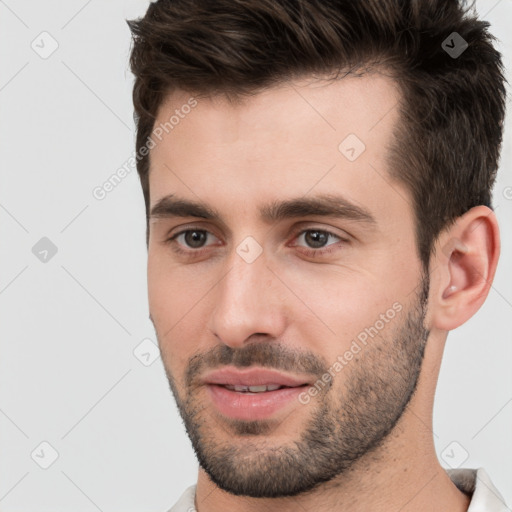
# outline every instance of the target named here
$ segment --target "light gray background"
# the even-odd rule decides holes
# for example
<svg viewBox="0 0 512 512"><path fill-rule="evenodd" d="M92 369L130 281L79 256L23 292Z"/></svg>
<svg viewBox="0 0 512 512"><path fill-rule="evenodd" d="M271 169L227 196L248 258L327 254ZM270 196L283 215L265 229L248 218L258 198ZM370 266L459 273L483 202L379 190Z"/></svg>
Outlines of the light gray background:
<svg viewBox="0 0 512 512"><path fill-rule="evenodd" d="M0 512L166 511L196 478L197 464L168 387L160 358L147 367L134 354L134 349L145 363L154 356L150 345L136 349L146 337L155 342L154 330L148 318L144 205L135 169L103 200L95 199L92 192L128 160L134 150L131 91L133 77L127 68L131 37L125 19L142 15L149 3L139 0L92 0L42 1L0 0L0 141L2 180L0 189L1 249L0 302L1 311L0 404ZM499 179L495 189L495 204L504 242L496 280L486 304L471 321L449 335L436 396L434 431L436 450L445 468L464 460L462 467L484 467L508 503L512 505L512 350L510 322L512 315L512 147L509 115ZM510 82L512 47L512 6L509 0L478 1L478 9L488 19L504 53ZM59 251L42 263L31 250L42 237L48 237ZM46 470L39 466L51 463L53 450L59 453L56 461ZM56 40L58 47L51 56L47 54Z"/></svg>

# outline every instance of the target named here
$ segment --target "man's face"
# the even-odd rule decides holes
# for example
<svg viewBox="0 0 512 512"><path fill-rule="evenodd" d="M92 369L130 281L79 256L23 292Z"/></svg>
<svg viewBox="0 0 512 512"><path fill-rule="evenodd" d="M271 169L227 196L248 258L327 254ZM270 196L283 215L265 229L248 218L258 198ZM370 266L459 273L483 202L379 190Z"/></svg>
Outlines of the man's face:
<svg viewBox="0 0 512 512"><path fill-rule="evenodd" d="M172 94L159 110L155 128L166 123L168 131L151 151L150 198L155 214L150 222L148 274L150 309L170 385L202 468L216 485L234 494L273 497L298 494L339 475L371 450L381 445L401 417L418 381L427 333L423 325L428 284L423 276L415 245L412 201L406 188L390 178L385 156L398 118L398 92L392 81L378 75L345 78L335 82L302 82L269 90L234 106L221 97L193 101L182 91ZM216 214L211 218L174 206L177 200L200 203ZM288 385L276 390L233 391L224 386L237 382L241 385ZM329 197L338 202L339 216L308 202ZM269 208L288 201L301 201L292 208ZM217 370L234 370L229 376ZM257 373L266 369L275 374Z"/></svg>

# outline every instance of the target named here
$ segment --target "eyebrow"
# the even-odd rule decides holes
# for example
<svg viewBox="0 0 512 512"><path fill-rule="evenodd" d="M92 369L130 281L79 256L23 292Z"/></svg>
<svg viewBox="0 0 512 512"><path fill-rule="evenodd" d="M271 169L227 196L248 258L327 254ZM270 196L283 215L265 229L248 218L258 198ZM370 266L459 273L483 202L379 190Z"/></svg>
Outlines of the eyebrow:
<svg viewBox="0 0 512 512"><path fill-rule="evenodd" d="M307 198L303 197L284 200L276 200L264 205L260 209L260 219L267 224L272 224L282 220L310 216L319 216L346 219L371 226L376 224L375 218L368 210L349 201L340 195L324 194ZM161 198L150 210L150 219L180 217L193 217L219 221L226 224L217 210L201 202L191 201L171 194Z"/></svg>

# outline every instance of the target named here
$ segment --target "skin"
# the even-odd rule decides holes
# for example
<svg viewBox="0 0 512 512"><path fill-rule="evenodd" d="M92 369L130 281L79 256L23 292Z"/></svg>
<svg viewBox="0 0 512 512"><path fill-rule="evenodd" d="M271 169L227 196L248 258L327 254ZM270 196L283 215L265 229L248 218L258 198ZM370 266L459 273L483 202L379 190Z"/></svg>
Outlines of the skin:
<svg viewBox="0 0 512 512"><path fill-rule="evenodd" d="M209 205L219 211L222 220L155 215L150 221L148 276L150 310L170 385L200 462L195 503L199 512L281 510L350 511L466 511L471 499L457 489L437 460L432 431L433 400L447 332L465 322L478 310L489 292L499 256L499 236L495 215L483 205L472 209L439 235L426 277L416 249L412 199L406 187L388 176L386 153L398 115L399 90L391 80L377 73L330 82L311 78L274 87L235 104L220 96L196 98L199 104L151 149L150 192L152 208L170 194ZM402 308L333 378L329 387L305 404L295 401L264 421L233 421L216 411L199 379L207 372L228 362L280 369L315 380L351 347L351 343L396 303ZM375 224L318 215L281 220L270 225L260 220L259 207L271 201L335 193L372 214ZM155 126L166 122L192 95L185 91L174 91L160 107ZM354 162L349 161L337 147L350 132L357 135L367 148ZM263 252L250 264L235 251L249 235L257 241ZM171 243L166 240L184 229L206 230L205 239L180 236ZM334 234L322 244L305 235L324 229ZM326 248L333 249L329 254L305 254ZM175 246L189 255L175 253ZM429 305L422 304L422 290ZM322 450L313 442L323 440Z"/></svg>

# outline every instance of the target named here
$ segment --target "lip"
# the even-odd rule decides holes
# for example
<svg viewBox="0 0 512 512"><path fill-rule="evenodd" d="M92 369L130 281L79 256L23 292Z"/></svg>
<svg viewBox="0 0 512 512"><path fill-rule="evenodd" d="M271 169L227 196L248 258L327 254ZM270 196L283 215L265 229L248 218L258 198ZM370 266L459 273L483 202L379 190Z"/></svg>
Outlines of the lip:
<svg viewBox="0 0 512 512"><path fill-rule="evenodd" d="M300 403L298 397L307 387L307 385L302 386L282 388L277 390L251 394L229 390L221 385L215 384L207 384L208 393L218 412L225 416L235 419L250 421L265 419L271 416L278 411L293 402L297 405Z"/></svg>
<svg viewBox="0 0 512 512"><path fill-rule="evenodd" d="M203 379L203 384L233 385L256 386L273 384L290 387L296 387L305 385L309 383L307 378L301 378L288 375L273 370L258 368L251 368L242 371L229 367L214 371L206 375Z"/></svg>
<svg viewBox="0 0 512 512"><path fill-rule="evenodd" d="M281 409L293 402L299 404L298 396L310 385L307 378L303 378L287 375L273 370L258 368L252 368L241 371L229 366L220 370L213 371L205 376L202 383L206 386L211 401L221 415L240 420L257 420L267 418L271 416ZM286 386L285 388L257 393L247 393L230 390L224 387L225 385L258 386L271 384Z"/></svg>

